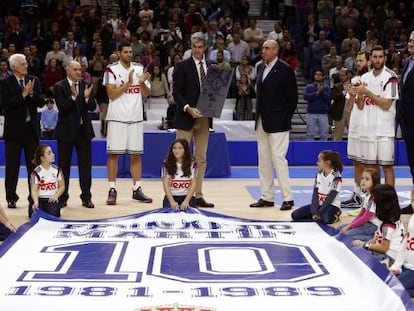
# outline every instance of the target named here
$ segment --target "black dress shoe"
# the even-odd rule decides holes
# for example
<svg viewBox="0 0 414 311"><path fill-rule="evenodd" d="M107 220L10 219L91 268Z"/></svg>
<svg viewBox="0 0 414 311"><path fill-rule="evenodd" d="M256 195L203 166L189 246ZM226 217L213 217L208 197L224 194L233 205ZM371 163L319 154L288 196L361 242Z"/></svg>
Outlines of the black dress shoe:
<svg viewBox="0 0 414 311"><path fill-rule="evenodd" d="M213 203L209 203L205 201L205 199L201 197L202 198L196 198L196 207L213 208L214 208L214 204Z"/></svg>
<svg viewBox="0 0 414 311"><path fill-rule="evenodd" d="M63 208L67 206L67 200L61 200L61 207Z"/></svg>
<svg viewBox="0 0 414 311"><path fill-rule="evenodd" d="M86 207L87 208L94 208L94 205L91 200L83 200L82 202L82 206Z"/></svg>
<svg viewBox="0 0 414 311"><path fill-rule="evenodd" d="M16 208L16 202L15 201L12 201L8 202L8 208L14 208L12 209Z"/></svg>
<svg viewBox="0 0 414 311"><path fill-rule="evenodd" d="M268 201L261 199L260 199L256 202L249 205L251 206L249 207L254 208L268 207L272 207L274 206L274 202Z"/></svg>
<svg viewBox="0 0 414 311"><path fill-rule="evenodd" d="M284 201L281 206L280 210L288 210L292 209L294 205L294 201Z"/></svg>

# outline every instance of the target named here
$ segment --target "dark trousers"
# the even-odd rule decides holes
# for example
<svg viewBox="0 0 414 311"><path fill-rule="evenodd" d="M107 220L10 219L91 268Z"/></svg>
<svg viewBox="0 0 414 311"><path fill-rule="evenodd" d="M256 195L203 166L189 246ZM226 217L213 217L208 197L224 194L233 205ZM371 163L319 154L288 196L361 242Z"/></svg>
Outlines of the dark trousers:
<svg viewBox="0 0 414 311"><path fill-rule="evenodd" d="M8 229L5 225L1 224L0 225L0 241L3 241L12 233L10 229Z"/></svg>
<svg viewBox="0 0 414 311"><path fill-rule="evenodd" d="M60 202L66 202L69 197L69 185L71 162L73 148L75 147L76 149L79 173L79 179L81 191L80 197L82 201L91 199L91 194L90 190L91 186L91 140L85 138L79 129L74 142L68 142L58 141L58 165L62 170L64 176L65 186L65 191L61 198Z"/></svg>
<svg viewBox="0 0 414 311"><path fill-rule="evenodd" d="M39 144L39 141L36 135L30 126L25 126L24 130L26 139L22 142L5 140L5 162L6 166L5 171L5 184L6 198L7 202L18 201L19 198L16 191L19 175L21 151L24 150L24 154L26 165L29 195L28 196L29 203L33 202L30 195L30 176L35 167L31 162L35 152L35 150Z"/></svg>
<svg viewBox="0 0 414 311"><path fill-rule="evenodd" d="M408 134L402 129L403 138L404 138L407 155L408 163L409 165L413 183L414 186L414 134Z"/></svg>
<svg viewBox="0 0 414 311"><path fill-rule="evenodd" d="M43 139L46 140L54 140L55 138L55 131L53 130L51 131L43 131L42 136Z"/></svg>
<svg viewBox="0 0 414 311"><path fill-rule="evenodd" d="M312 218L311 210L311 206L312 205L308 204L293 211L291 216L293 220L311 220ZM320 213L321 221L324 223L328 224L332 224L335 220L335 215L339 210L339 208L333 205L329 205Z"/></svg>
<svg viewBox="0 0 414 311"><path fill-rule="evenodd" d="M183 201L184 201L186 196L173 196L174 199L180 206ZM163 207L166 208L171 207L171 206L167 197L165 196L164 195L163 203ZM195 207L196 205L196 201L195 197L192 197L190 200L189 204L191 207Z"/></svg>

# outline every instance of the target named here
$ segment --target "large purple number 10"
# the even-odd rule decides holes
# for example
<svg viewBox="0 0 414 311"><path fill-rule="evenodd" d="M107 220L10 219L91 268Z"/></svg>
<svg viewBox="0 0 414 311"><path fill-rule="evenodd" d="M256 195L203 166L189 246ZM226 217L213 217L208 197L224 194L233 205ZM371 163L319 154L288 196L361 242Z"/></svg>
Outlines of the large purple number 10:
<svg viewBox="0 0 414 311"><path fill-rule="evenodd" d="M91 281L140 282L142 277L142 272L120 272L121 265L128 245L128 242L114 242L107 241L103 242L81 242L55 246L49 246L42 249L41 253L46 253L61 254L62 257L59 263L55 266L54 270L48 271L24 271L17 281L77 281L86 280Z"/></svg>

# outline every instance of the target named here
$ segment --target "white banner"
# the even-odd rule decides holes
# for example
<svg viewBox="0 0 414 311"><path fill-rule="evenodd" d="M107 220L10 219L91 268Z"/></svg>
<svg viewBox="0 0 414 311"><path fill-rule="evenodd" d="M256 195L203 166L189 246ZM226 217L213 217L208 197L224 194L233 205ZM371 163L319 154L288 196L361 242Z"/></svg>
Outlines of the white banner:
<svg viewBox="0 0 414 311"><path fill-rule="evenodd" d="M413 308L411 301L396 279L388 275L387 270L374 260L362 249L349 249L347 245L328 233L329 229L310 222L306 223L258 221L238 219L192 209L186 213L162 209L115 219L91 221L72 221L53 219L39 211L31 221L0 246L0 310L15 311L33 310L52 311L92 310L109 311L177 310L184 311L287 310L291 311L374 310L398 311Z"/></svg>

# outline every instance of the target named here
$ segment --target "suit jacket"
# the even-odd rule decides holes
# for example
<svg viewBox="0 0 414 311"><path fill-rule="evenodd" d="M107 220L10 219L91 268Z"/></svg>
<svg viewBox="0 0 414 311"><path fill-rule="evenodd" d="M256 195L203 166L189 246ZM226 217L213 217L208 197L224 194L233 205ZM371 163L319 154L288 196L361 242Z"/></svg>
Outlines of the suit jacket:
<svg viewBox="0 0 414 311"><path fill-rule="evenodd" d="M200 86L198 73L196 65L194 62L192 57L191 57L176 64L174 68L173 77L173 94L174 100L177 105L177 111L175 116L174 125L175 128L185 130L190 130L194 126L195 120L192 116L183 110L187 104L196 108L200 94Z"/></svg>
<svg viewBox="0 0 414 311"><path fill-rule="evenodd" d="M5 113L4 136L5 140L22 142L27 139L24 131L22 131L26 125L26 113L28 108L31 118L30 125L39 140L40 138L40 123L37 111L37 107L41 107L44 106L44 98L41 91L40 83L37 77L28 75L25 78L25 84L30 80L34 80L35 84L34 85L33 94L23 98L21 88L15 76L12 75L0 81L1 85L1 103Z"/></svg>
<svg viewBox="0 0 414 311"><path fill-rule="evenodd" d="M59 112L58 117L58 122L56 128L56 139L65 142L70 143L75 141L78 128L86 139L91 139L95 136L90 118L89 117L88 111L93 111L96 107L96 103L93 97L89 97L88 101L86 102L84 97L85 83L84 81L79 81L79 93L78 98L75 102L72 98L70 86L68 80L65 78L54 85L54 95ZM78 123L78 110L83 123L79 128Z"/></svg>
<svg viewBox="0 0 414 311"><path fill-rule="evenodd" d="M256 122L255 126L257 126L257 121L259 116L261 117L263 129L266 133L283 132L291 130L291 120L296 108L298 100L297 86L295 74L294 72L288 64L279 59L278 59L264 80L262 81L263 72L265 67L264 63L260 64L258 70L258 74L256 82Z"/></svg>
<svg viewBox="0 0 414 311"><path fill-rule="evenodd" d="M414 135L414 68L408 74L404 84L403 78L408 67L408 60L405 65L401 76L400 83L400 98L397 102L397 118L400 124L404 134Z"/></svg>

